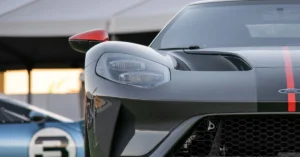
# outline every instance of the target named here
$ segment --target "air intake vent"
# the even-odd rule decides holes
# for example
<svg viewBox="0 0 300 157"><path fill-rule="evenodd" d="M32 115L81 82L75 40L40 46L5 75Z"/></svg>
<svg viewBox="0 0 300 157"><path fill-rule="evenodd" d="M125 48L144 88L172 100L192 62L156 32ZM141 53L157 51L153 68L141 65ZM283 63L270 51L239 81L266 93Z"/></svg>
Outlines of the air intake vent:
<svg viewBox="0 0 300 157"><path fill-rule="evenodd" d="M233 56L224 56L224 58L228 59L232 64L236 66L236 68L240 71L247 71L252 69L250 65L245 61L240 58Z"/></svg>
<svg viewBox="0 0 300 157"><path fill-rule="evenodd" d="M183 139L183 141L171 151L170 157L200 157L219 156L244 157L253 156L257 157L286 156L300 156L300 115L244 115L242 116L223 116L209 117L202 120L193 128L186 139Z"/></svg>
<svg viewBox="0 0 300 157"><path fill-rule="evenodd" d="M188 71L247 71L252 70L252 67L242 58L238 56L230 54L212 54L206 53L208 54L179 54L182 56L178 57L173 57L175 58L177 62L177 66L175 69L179 70Z"/></svg>

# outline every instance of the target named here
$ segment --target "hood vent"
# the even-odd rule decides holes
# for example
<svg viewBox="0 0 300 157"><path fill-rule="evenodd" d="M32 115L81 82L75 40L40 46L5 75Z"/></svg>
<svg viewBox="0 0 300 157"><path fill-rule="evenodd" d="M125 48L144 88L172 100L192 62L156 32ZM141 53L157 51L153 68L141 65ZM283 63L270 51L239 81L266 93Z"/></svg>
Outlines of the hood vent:
<svg viewBox="0 0 300 157"><path fill-rule="evenodd" d="M252 68L247 62L240 58L235 56L224 56L224 58L231 62L235 67L236 67L237 71L247 71L252 70Z"/></svg>
<svg viewBox="0 0 300 157"><path fill-rule="evenodd" d="M182 54L179 56L174 57L177 61L178 65L176 68L177 70L190 71L247 71L252 70L252 67L245 60L240 57L236 55L226 54Z"/></svg>

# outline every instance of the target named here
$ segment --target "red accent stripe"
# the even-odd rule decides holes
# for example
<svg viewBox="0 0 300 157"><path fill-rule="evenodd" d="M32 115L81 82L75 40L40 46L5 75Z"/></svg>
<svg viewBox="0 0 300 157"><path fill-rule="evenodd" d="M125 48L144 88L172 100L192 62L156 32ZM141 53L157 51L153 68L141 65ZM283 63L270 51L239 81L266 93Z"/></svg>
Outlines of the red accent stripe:
<svg viewBox="0 0 300 157"><path fill-rule="evenodd" d="M287 84L287 88L295 88L294 81L293 71L292 66L292 62L290 52L288 47L284 47L283 50L285 64L285 68ZM296 110L296 97L295 93L288 93L288 112L295 112Z"/></svg>

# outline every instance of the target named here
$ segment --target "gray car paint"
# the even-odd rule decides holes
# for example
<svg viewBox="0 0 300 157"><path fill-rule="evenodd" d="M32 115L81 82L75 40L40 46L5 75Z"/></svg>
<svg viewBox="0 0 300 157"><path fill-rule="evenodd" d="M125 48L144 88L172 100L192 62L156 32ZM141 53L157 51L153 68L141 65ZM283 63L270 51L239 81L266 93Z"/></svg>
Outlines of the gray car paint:
<svg viewBox="0 0 300 157"><path fill-rule="evenodd" d="M92 145L96 154L119 156L122 154L129 156L141 156L147 154L156 147L153 143L143 143L138 152L134 149L139 146L139 141L148 141L148 139L157 139L157 145L161 139L168 137L166 133L164 137L154 134L134 136L137 130L164 131L169 133L186 119L194 115L201 115L209 113L235 113L258 112L259 107L258 102L279 102L286 103L287 99L285 95L280 94L277 90L285 88L284 63L283 61L265 63L260 60L253 59L251 53L242 54L242 48L237 51L232 51L232 54L236 53L244 58L254 67L252 70L244 71L182 71L171 68L173 64L165 55L161 58L155 61L170 67L171 81L152 89L144 89L112 82L103 78L95 73L95 68L97 60L91 62L85 67L86 85L86 89L93 95L109 102L114 106L119 108L119 110L107 115L103 114L98 114L95 118L95 122L96 132L89 131L89 135L97 135L98 145ZM139 52L127 51L126 46L131 47L135 47L132 43L115 42L112 44L107 42L100 44L94 49L88 52L87 59L96 58L107 52L108 46L113 46L114 52L142 55L150 48L141 46ZM271 50L277 48L261 48L255 52L257 58L265 56L264 54ZM273 86L276 90L269 91L269 93L264 93L264 88L259 88L261 83ZM157 57L161 57L159 51L154 55L148 55L153 60ZM120 121L120 114L128 114L124 117L132 117L125 121L123 117ZM119 43L125 47L117 51L118 46L113 45ZM276 58L281 54L279 49L272 57ZM276 77L280 83L275 86L273 84L277 82ZM125 122L126 126L117 129ZM189 55L195 55L200 52L194 52ZM119 138L115 138L118 134L123 134ZM226 50L217 49L223 52L229 52ZM122 129L123 133L115 132ZM271 79L276 81L267 81ZM298 67L294 70L298 71ZM104 51L103 47L107 50ZM141 50L145 48L145 51Z"/></svg>
<svg viewBox="0 0 300 157"><path fill-rule="evenodd" d="M205 116L225 114L278 114L286 114L284 109L287 105L287 96L278 92L278 90L286 88L285 67L283 56L282 47L246 47L222 48L195 50L177 50L163 51L155 50L150 47L130 43L113 41L114 42L105 42L97 45L87 52L85 68L86 88L87 93L111 103L112 105L105 108L101 114L95 113L94 119L92 127L88 130L90 149L92 156L101 156L105 157L114 156L147 156L156 157L165 156L168 152L195 123ZM123 53L137 56L151 60L166 66L170 69L171 81L152 89L143 89L127 85L120 84L107 80L96 74L95 69L98 59L105 53ZM222 57L222 55L229 55L239 57L249 64L251 69L246 71L230 70L232 66L229 62ZM298 53L299 47L289 47L293 61L293 70L295 74L295 87L300 86L300 73L300 57ZM187 65L190 70L180 70L176 69L177 64L175 58L179 59ZM198 3L209 3L218 1L202 1ZM145 134L136 133L140 131L144 132ZM94 98L87 97L87 101ZM152 141L141 143L141 141ZM224 68L227 64L229 68ZM216 65L213 63L221 63Z"/></svg>

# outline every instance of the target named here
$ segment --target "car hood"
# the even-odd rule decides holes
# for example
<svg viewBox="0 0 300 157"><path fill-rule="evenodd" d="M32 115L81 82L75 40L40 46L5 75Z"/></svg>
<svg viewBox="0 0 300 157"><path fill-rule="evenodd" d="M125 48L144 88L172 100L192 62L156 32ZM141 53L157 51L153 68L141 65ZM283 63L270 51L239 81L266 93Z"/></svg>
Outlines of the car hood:
<svg viewBox="0 0 300 157"><path fill-rule="evenodd" d="M197 50L186 50L185 49L186 53L193 54L209 54L211 53L230 54L238 56L245 60L248 63L254 68L278 67L284 67L290 64L294 67L300 67L300 47L287 47L281 46L283 47L242 47L220 48L213 48Z"/></svg>

